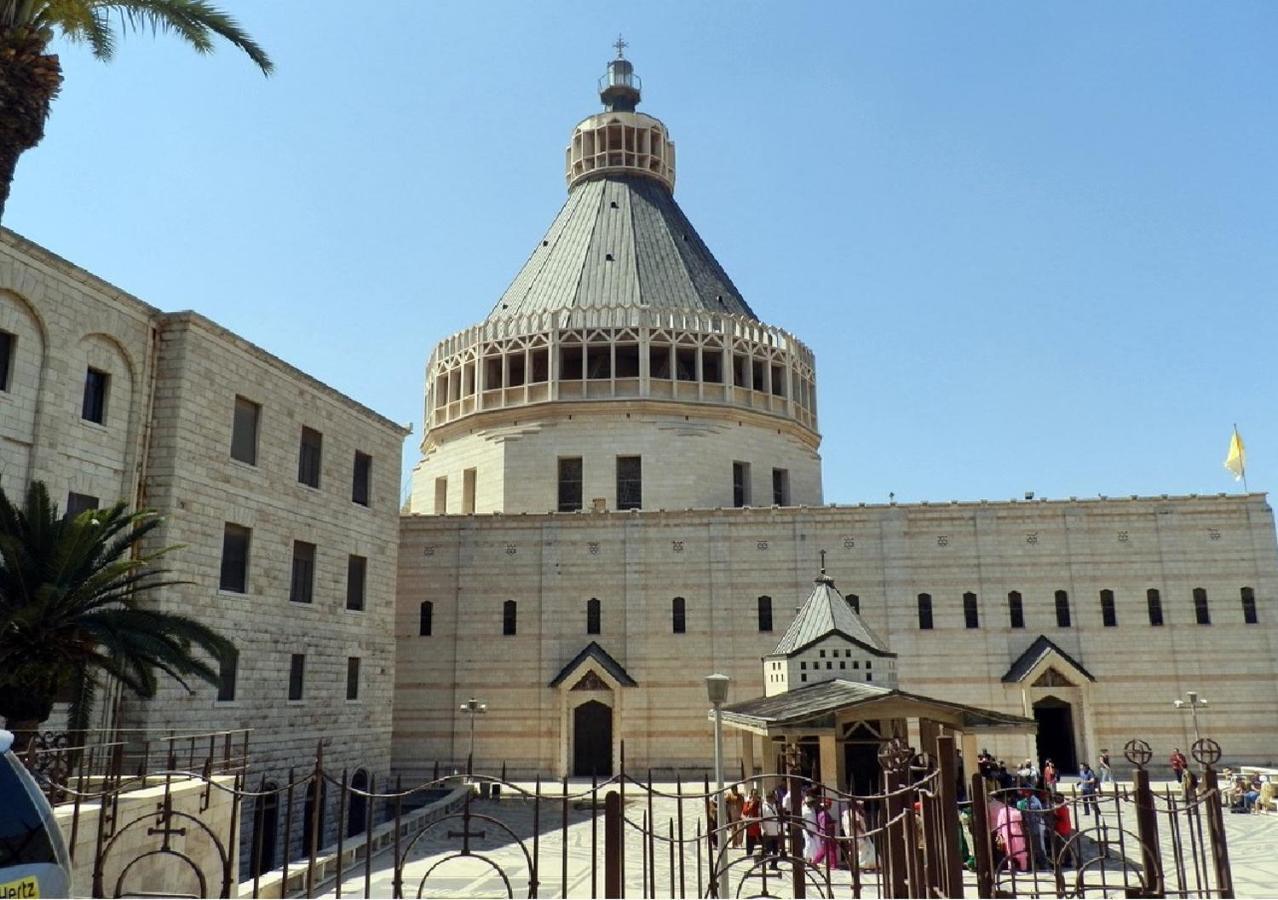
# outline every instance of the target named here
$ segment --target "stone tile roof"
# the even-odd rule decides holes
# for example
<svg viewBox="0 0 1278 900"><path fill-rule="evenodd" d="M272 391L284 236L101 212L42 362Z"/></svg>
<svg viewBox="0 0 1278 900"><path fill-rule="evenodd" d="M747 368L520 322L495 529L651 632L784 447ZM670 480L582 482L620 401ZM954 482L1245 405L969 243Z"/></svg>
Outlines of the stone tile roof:
<svg viewBox="0 0 1278 900"><path fill-rule="evenodd" d="M1021 682L1034 668L1043 657L1053 653L1060 657L1061 661L1091 682L1096 680L1084 666L1044 635L1039 635L1034 641L1011 665L1000 681L1007 683Z"/></svg>
<svg viewBox="0 0 1278 900"><path fill-rule="evenodd" d="M615 659L595 641L591 641L588 645L581 650L571 661L564 666L548 686L556 687L572 675L588 659L594 660L612 676L620 685L630 687L638 684Z"/></svg>
<svg viewBox="0 0 1278 900"><path fill-rule="evenodd" d="M777 727L827 718L842 710L879 701L898 700L917 705L924 714L927 707L958 714L967 728L991 730L1006 729L1029 732L1037 728L1034 719L983 708L970 706L870 684L836 679L805 686L772 696L757 698L723 706L724 722L759 727Z"/></svg>
<svg viewBox="0 0 1278 900"><path fill-rule="evenodd" d="M788 656L800 652L819 640L832 634L836 634L850 640L880 656L891 657L896 655L889 650L887 644L872 631L835 587L832 579L823 572L815 580L813 590L782 638L770 656Z"/></svg>
<svg viewBox="0 0 1278 900"><path fill-rule="evenodd" d="M641 307L716 312L757 318L667 189L651 178L616 174L591 179L575 186L551 226L517 276L490 313L489 320L525 313L591 307Z"/></svg>

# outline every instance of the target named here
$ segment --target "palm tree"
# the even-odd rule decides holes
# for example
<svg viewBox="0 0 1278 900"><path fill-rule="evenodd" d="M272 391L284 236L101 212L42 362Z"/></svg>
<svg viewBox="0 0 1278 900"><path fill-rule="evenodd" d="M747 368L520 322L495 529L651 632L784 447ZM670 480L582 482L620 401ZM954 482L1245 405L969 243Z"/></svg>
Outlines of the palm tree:
<svg viewBox="0 0 1278 900"><path fill-rule="evenodd" d="M117 32L157 31L174 33L201 54L214 50L214 36L223 38L246 53L265 75L271 73L274 65L261 47L230 16L204 0L0 0L0 218L3 214L19 155L40 143L51 105L63 82L58 55L46 52L58 33L74 43L88 43L95 57L106 62L113 56Z"/></svg>
<svg viewBox="0 0 1278 900"><path fill-rule="evenodd" d="M62 691L73 691L72 732L88 725L93 685L104 675L115 678L142 699L155 696L158 669L188 688L188 675L216 685L220 676L214 665L232 661L236 652L230 642L196 620L139 606L141 595L164 586L185 583L165 579L167 573L153 565L168 549L142 554L139 542L163 521L151 511L129 512L123 502L106 509L85 511L72 518L61 518L43 483L33 481L19 510L0 489L0 712L11 731L27 734L50 716L56 698ZM192 654L192 644L202 648L213 660L213 666Z"/></svg>

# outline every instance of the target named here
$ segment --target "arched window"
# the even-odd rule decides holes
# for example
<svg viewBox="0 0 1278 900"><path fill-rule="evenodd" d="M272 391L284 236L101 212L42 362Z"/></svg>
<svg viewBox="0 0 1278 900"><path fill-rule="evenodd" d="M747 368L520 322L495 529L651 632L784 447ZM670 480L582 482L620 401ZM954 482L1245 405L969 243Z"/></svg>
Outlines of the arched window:
<svg viewBox="0 0 1278 900"><path fill-rule="evenodd" d="M516 634L517 624L517 606L515 601L510 600L503 602L502 633L506 636L512 636Z"/></svg>
<svg viewBox="0 0 1278 900"><path fill-rule="evenodd" d="M368 798L364 792L369 792L369 777L366 769L360 768L355 771L349 784L348 815L346 836L351 837L364 833L367 827Z"/></svg>
<svg viewBox="0 0 1278 900"><path fill-rule="evenodd" d="M424 601L420 603L419 612L419 636L431 636L433 625L433 603L430 601Z"/></svg>
<svg viewBox="0 0 1278 900"><path fill-rule="evenodd" d="M966 592L963 596L963 607L965 627L969 629L975 629L979 627L979 616L977 602L977 594L970 592Z"/></svg>
<svg viewBox="0 0 1278 900"><path fill-rule="evenodd" d="M1258 624L1257 608L1253 589L1249 587L1242 587L1240 591L1244 620L1244 624Z"/></svg>
<svg viewBox="0 0 1278 900"><path fill-rule="evenodd" d="M1017 591L1012 591L1008 593L1008 600L1009 622L1011 628L1024 628L1025 626L1022 595Z"/></svg>
<svg viewBox="0 0 1278 900"><path fill-rule="evenodd" d="M846 599L856 613L860 614L860 605L859 596L854 594L848 594L845 599Z"/></svg>
<svg viewBox="0 0 1278 900"><path fill-rule="evenodd" d="M761 632L772 632L773 626L772 597L765 595L757 597L758 629Z"/></svg>
<svg viewBox="0 0 1278 900"><path fill-rule="evenodd" d="M1207 593L1205 589L1199 587L1193 589L1193 600L1195 611L1196 623L1200 625L1209 625L1211 624Z"/></svg>
<svg viewBox="0 0 1278 900"><path fill-rule="evenodd" d="M672 601L672 632L678 634L686 633L686 606L684 597L675 597Z"/></svg>
<svg viewBox="0 0 1278 900"><path fill-rule="evenodd" d="M1164 625L1164 620L1160 594L1158 590L1152 588L1147 590L1147 604L1149 624L1156 627Z"/></svg>
<svg viewBox="0 0 1278 900"><path fill-rule="evenodd" d="M918 616L919 628L922 630L931 630L933 627L933 620L932 599L930 594L924 593L920 593L917 598L918 608Z"/></svg>
<svg viewBox="0 0 1278 900"><path fill-rule="evenodd" d="M1071 626L1071 615L1068 594L1065 590L1057 590L1055 593L1055 607L1057 627L1067 628Z"/></svg>
<svg viewBox="0 0 1278 900"><path fill-rule="evenodd" d="M1102 622L1105 627L1116 627L1117 623L1115 602L1113 590L1105 589L1100 591L1100 602L1102 617Z"/></svg>
<svg viewBox="0 0 1278 900"><path fill-rule="evenodd" d="M601 614L600 601L596 598L592 598L587 601L586 620L586 628L587 634L594 635L600 634L601 626Z"/></svg>

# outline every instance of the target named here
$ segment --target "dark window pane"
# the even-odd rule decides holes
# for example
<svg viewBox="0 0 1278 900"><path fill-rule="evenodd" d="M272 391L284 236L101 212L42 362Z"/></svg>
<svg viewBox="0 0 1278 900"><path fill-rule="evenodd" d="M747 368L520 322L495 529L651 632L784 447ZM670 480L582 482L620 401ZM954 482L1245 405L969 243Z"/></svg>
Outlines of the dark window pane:
<svg viewBox="0 0 1278 900"><path fill-rule="evenodd" d="M1244 587L1240 590L1243 612L1244 624L1258 624L1258 618L1254 590L1249 587Z"/></svg>
<svg viewBox="0 0 1278 900"><path fill-rule="evenodd" d="M650 345L649 352L649 377L655 379L670 379L671 375L670 364L671 347L659 345Z"/></svg>
<svg viewBox="0 0 1278 900"><path fill-rule="evenodd" d="M300 441L298 482L317 489L320 485L322 446L322 433L303 426Z"/></svg>
<svg viewBox="0 0 1278 900"><path fill-rule="evenodd" d="M261 406L238 395L235 399L231 453L232 459L252 465L256 465L256 455L260 412Z"/></svg>
<svg viewBox="0 0 1278 900"><path fill-rule="evenodd" d="M356 451L354 459L354 464L352 498L353 502L366 506L370 505L370 488L372 456Z"/></svg>
<svg viewBox="0 0 1278 900"><path fill-rule="evenodd" d="M1210 625L1211 623L1207 592L1202 587L1193 589L1193 598L1195 613L1196 623L1200 625Z"/></svg>
<svg viewBox="0 0 1278 900"><path fill-rule="evenodd" d="M1008 603L1010 627L1015 628L1024 628L1025 624L1022 597L1018 591L1013 591L1008 593Z"/></svg>
<svg viewBox="0 0 1278 900"><path fill-rule="evenodd" d="M774 469L772 470L773 486L773 504L779 506L790 506L790 495L789 474L787 469Z"/></svg>
<svg viewBox="0 0 1278 900"><path fill-rule="evenodd" d="M616 462L617 482L617 510L641 509L642 496L641 457L618 457Z"/></svg>
<svg viewBox="0 0 1278 900"><path fill-rule="evenodd" d="M288 694L288 700L299 700L303 699L305 654L291 654Z"/></svg>
<svg viewBox="0 0 1278 900"><path fill-rule="evenodd" d="M1117 623L1114 595L1113 591L1108 589L1100 591L1100 599L1103 625L1106 627L1116 627Z"/></svg>
<svg viewBox="0 0 1278 900"><path fill-rule="evenodd" d="M560 458L558 462L558 510L563 512L580 510L582 506L582 477L583 471L581 458Z"/></svg>
<svg viewBox="0 0 1278 900"><path fill-rule="evenodd" d="M859 596L854 594L848 594L845 598L855 612L860 613L860 603Z"/></svg>
<svg viewBox="0 0 1278 900"><path fill-rule="evenodd" d="M1149 623L1152 626L1162 626L1164 622L1163 612L1161 604L1160 592L1156 589L1149 589L1147 592L1147 604Z"/></svg>
<svg viewBox="0 0 1278 900"><path fill-rule="evenodd" d="M88 368L85 381L82 408L82 418L103 425L105 418L105 410L109 378L108 374L96 369Z"/></svg>
<svg viewBox="0 0 1278 900"><path fill-rule="evenodd" d="M672 603L672 629L673 633L686 633L686 607L684 598L680 597L674 597Z"/></svg>
<svg viewBox="0 0 1278 900"><path fill-rule="evenodd" d="M1055 606L1057 627L1071 627L1071 616L1068 595L1066 591L1062 590L1055 591Z"/></svg>
<svg viewBox="0 0 1278 900"><path fill-rule="evenodd" d="M419 636L431 636L433 628L433 603L429 601L424 601L420 604L419 617Z"/></svg>
<svg viewBox="0 0 1278 900"><path fill-rule="evenodd" d="M963 607L965 627L969 629L974 629L979 627L979 616L977 602L977 596L973 593L968 592L963 595Z"/></svg>
<svg viewBox="0 0 1278 900"><path fill-rule="evenodd" d="M676 379L683 381L696 381L696 364L697 350L693 348L677 347L675 352L676 374Z"/></svg>
<svg viewBox="0 0 1278 900"><path fill-rule="evenodd" d="M348 568L346 609L359 611L365 609L365 600L367 565L367 558L351 554L348 559Z"/></svg>
<svg viewBox="0 0 1278 900"><path fill-rule="evenodd" d="M313 599L314 572L316 555L316 545L300 541L294 541L291 584L290 589L290 601L298 603L311 603Z"/></svg>
<svg viewBox="0 0 1278 900"><path fill-rule="evenodd" d="M503 620L502 631L503 635L508 636L516 635L517 631L517 606L515 601L505 601L503 604Z"/></svg>
<svg viewBox="0 0 1278 900"><path fill-rule="evenodd" d="M771 596L759 596L757 601L758 611L758 630L761 632L771 632L773 629L773 618L772 601Z"/></svg>
<svg viewBox="0 0 1278 900"><path fill-rule="evenodd" d="M83 512L100 508L99 498L89 495L71 492L68 495L65 513L66 518L73 518Z"/></svg>
<svg viewBox="0 0 1278 900"><path fill-rule="evenodd" d="M733 506L739 508L744 507L750 503L749 488L749 464L742 462L733 462L732 467L733 489Z"/></svg>
<svg viewBox="0 0 1278 900"><path fill-rule="evenodd" d="M932 597L928 594L922 593L917 596L919 628L923 630L929 630L933 628Z"/></svg>
<svg viewBox="0 0 1278 900"><path fill-rule="evenodd" d="M251 530L228 522L225 526L219 585L221 590L239 593L246 592L248 561L250 544Z"/></svg>
<svg viewBox="0 0 1278 900"><path fill-rule="evenodd" d="M228 702L235 700L238 669L238 653L229 659L221 661L219 669L219 681L217 697L218 701Z"/></svg>
<svg viewBox="0 0 1278 900"><path fill-rule="evenodd" d="M601 612L600 601L595 598L591 598L587 604L587 634L594 635L600 634L601 630Z"/></svg>
<svg viewBox="0 0 1278 900"><path fill-rule="evenodd" d="M16 340L14 335L8 332L0 331L0 391L8 391L11 377L12 362Z"/></svg>
<svg viewBox="0 0 1278 900"><path fill-rule="evenodd" d="M348 660L347 675L346 696L346 700L354 700L358 699L359 685L360 659L356 657L350 657Z"/></svg>

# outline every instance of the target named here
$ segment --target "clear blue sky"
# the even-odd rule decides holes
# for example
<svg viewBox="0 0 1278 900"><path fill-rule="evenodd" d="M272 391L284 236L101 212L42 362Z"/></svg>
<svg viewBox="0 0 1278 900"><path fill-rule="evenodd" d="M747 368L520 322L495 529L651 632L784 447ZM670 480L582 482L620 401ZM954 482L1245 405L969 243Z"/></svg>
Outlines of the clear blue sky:
<svg viewBox="0 0 1278 900"><path fill-rule="evenodd" d="M267 80L229 46L203 59L171 39L130 36L108 66L80 47L61 47L67 78L42 145L22 158L5 224L163 309L196 309L394 419L416 424L404 456L411 463L420 437L424 362L436 340L484 317L563 202L562 151L574 122L598 109L594 86L620 30L645 85L644 110L665 120L680 150L677 198L761 318L799 334L817 353L827 500L839 502L993 497L1235 491L1222 462L1235 420L1248 444L1252 490L1273 489L1278 456L1274 355L1278 307L1278 2L993 3L379 2L358 13L336 0L221 0L269 50L279 73Z"/></svg>

